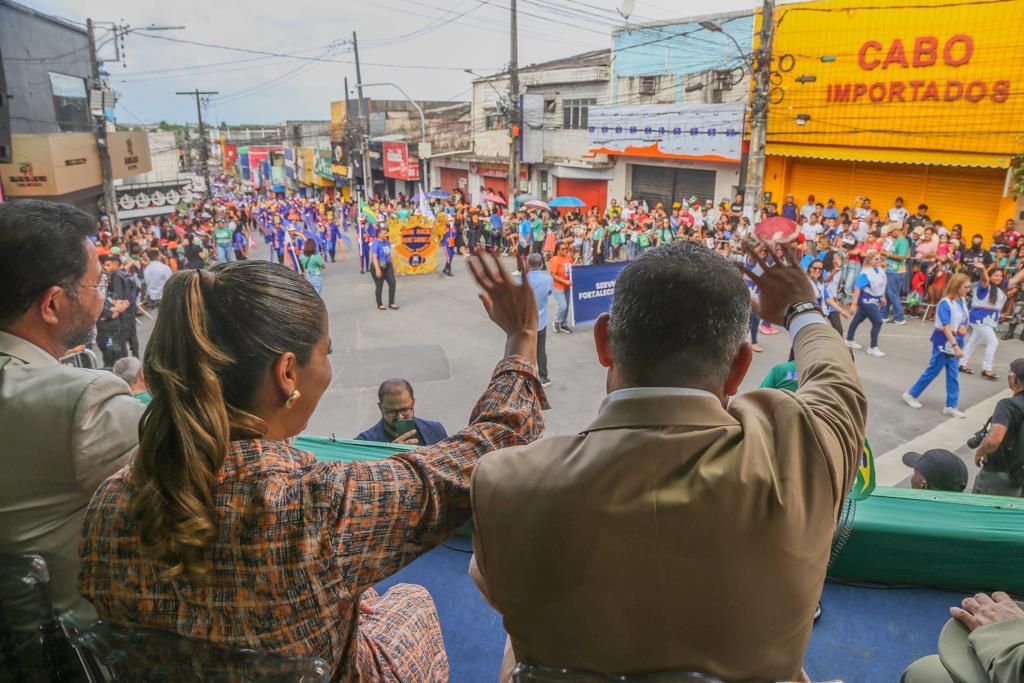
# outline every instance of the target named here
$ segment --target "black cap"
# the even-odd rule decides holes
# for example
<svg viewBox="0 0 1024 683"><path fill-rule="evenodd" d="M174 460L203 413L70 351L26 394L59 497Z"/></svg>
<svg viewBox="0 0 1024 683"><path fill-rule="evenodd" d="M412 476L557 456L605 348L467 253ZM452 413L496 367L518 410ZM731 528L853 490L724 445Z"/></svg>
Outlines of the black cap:
<svg viewBox="0 0 1024 683"><path fill-rule="evenodd" d="M901 457L904 464L920 472L927 481L930 489L946 491L961 492L966 488L968 477L967 468L963 461L950 451L943 449L930 449L921 454L913 452L906 453Z"/></svg>

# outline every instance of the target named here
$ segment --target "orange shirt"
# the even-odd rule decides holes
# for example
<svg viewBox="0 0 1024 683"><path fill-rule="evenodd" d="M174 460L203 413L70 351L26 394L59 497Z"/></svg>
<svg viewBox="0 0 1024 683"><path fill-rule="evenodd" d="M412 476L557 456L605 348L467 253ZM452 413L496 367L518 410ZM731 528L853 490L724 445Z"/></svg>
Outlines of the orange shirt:
<svg viewBox="0 0 1024 683"><path fill-rule="evenodd" d="M556 255L549 261L549 271L552 275L571 281L571 273L572 259L566 256ZM558 291L565 291L570 287L561 283L556 279L553 284L553 288Z"/></svg>

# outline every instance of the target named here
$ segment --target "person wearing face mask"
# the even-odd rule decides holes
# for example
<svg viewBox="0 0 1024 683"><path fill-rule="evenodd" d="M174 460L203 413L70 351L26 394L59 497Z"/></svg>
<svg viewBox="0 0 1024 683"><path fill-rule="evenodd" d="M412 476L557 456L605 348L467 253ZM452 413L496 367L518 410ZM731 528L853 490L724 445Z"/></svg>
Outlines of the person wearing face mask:
<svg viewBox="0 0 1024 683"><path fill-rule="evenodd" d="M961 256L961 263L964 270L970 276L972 281L980 280L982 268L986 268L992 264L993 258L991 253L983 248L983 237L979 234L972 235L971 246L962 251Z"/></svg>
<svg viewBox="0 0 1024 683"><path fill-rule="evenodd" d="M964 418L966 414L958 409L959 397L959 360L963 355L962 347L969 317L965 299L970 287L970 281L967 275L959 273L951 278L946 286L944 297L936 307L935 326L931 339L932 351L930 362L917 381L902 397L903 401L912 408L918 409L923 406L917 399L930 384L944 369L946 373L946 404L942 412L952 417Z"/></svg>
<svg viewBox="0 0 1024 683"><path fill-rule="evenodd" d="M887 277L884 269L885 257L877 251L868 251L864 258L864 267L858 275L854 285L853 299L851 310L854 315L846 334L847 344L852 349L860 349L864 347L854 340L857 328L866 319L871 321L870 346L867 353L875 357L882 357L886 355L878 346L878 338L883 322L880 307L884 305L886 298Z"/></svg>

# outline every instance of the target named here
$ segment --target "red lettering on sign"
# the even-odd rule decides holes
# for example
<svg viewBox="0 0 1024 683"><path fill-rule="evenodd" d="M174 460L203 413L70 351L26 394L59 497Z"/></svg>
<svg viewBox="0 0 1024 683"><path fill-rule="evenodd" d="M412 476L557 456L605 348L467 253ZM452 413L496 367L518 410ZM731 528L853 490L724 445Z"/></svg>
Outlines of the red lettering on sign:
<svg viewBox="0 0 1024 683"><path fill-rule="evenodd" d="M982 81L976 80L968 84L965 90L964 98L969 102L976 103L984 99L987 93L987 85Z"/></svg>
<svg viewBox="0 0 1024 683"><path fill-rule="evenodd" d="M864 96L867 92L867 85L863 83L856 83L853 88L853 92L852 101L856 102L860 98Z"/></svg>
<svg viewBox="0 0 1024 683"><path fill-rule="evenodd" d="M915 39L913 56L913 67L918 68L931 66L935 64L937 60L937 55L938 39L929 35L924 37L919 37Z"/></svg>
<svg viewBox="0 0 1024 683"><path fill-rule="evenodd" d="M930 81L926 87L921 99L923 101L929 100L939 101L939 96L938 87L935 81Z"/></svg>
<svg viewBox="0 0 1024 683"><path fill-rule="evenodd" d="M924 81L919 80L909 81L909 84L913 90L912 101L918 101L918 92L920 88L924 85Z"/></svg>
<svg viewBox="0 0 1024 683"><path fill-rule="evenodd" d="M858 54L858 63L863 70L871 70L879 66L881 62L879 59L875 58L868 62L867 53L869 49L879 51L884 47L880 42L872 40L864 43L861 47Z"/></svg>
<svg viewBox="0 0 1024 683"><path fill-rule="evenodd" d="M1007 101L1009 94L1010 82L1007 80L998 80L993 83L992 92L992 96L991 98L993 102L1001 103Z"/></svg>
<svg viewBox="0 0 1024 683"><path fill-rule="evenodd" d="M905 84L900 81L890 83L889 99L890 103L898 99L901 102L905 102L903 95L905 88Z"/></svg>
<svg viewBox="0 0 1024 683"><path fill-rule="evenodd" d="M881 82L875 82L869 88L869 98L872 102L879 103L884 101L886 97L886 84Z"/></svg>
<svg viewBox="0 0 1024 683"><path fill-rule="evenodd" d="M969 36L965 34L959 34L952 37L946 42L943 53L943 61L950 66L960 66L968 63L973 55L974 46L973 39ZM962 46L963 54L959 57L954 57L953 52L959 42Z"/></svg>
<svg viewBox="0 0 1024 683"><path fill-rule="evenodd" d="M900 39L893 40L893 42L882 65L882 69L886 69L892 64L898 64L904 68L909 67L907 60L903 44Z"/></svg>
<svg viewBox="0 0 1024 683"><path fill-rule="evenodd" d="M947 82L943 99L947 102L952 102L961 98L963 94L963 85L960 81L952 80Z"/></svg>
<svg viewBox="0 0 1024 683"><path fill-rule="evenodd" d="M852 84L848 83L844 84L838 84L834 86L834 101L838 103L850 101L851 96Z"/></svg>

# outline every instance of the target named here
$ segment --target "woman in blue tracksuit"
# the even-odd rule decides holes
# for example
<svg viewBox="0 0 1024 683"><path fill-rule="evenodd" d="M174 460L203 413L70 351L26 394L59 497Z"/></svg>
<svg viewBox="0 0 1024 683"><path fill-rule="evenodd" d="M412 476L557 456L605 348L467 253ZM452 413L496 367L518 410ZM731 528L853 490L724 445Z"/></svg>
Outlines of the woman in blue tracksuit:
<svg viewBox="0 0 1024 683"><path fill-rule="evenodd" d="M942 412L953 417L964 418L965 414L958 409L959 395L959 358L963 356L962 346L969 319L965 298L970 288L970 279L968 275L961 273L953 276L946 286L943 298L936 307L935 326L931 339L933 348L930 362L918 380L902 397L903 401L912 408L922 408L921 404L917 399L934 379L945 369L946 373L946 405Z"/></svg>
<svg viewBox="0 0 1024 683"><path fill-rule="evenodd" d="M885 258L880 252L870 251L865 255L863 268L857 277L854 287L852 308L854 315L847 333L847 345L854 349L864 348L853 339L857 329L862 321L868 318L871 322L870 345L867 354L877 357L882 357L886 354L878 348L878 337L883 322L879 307L885 305L885 293L888 282L885 267Z"/></svg>

